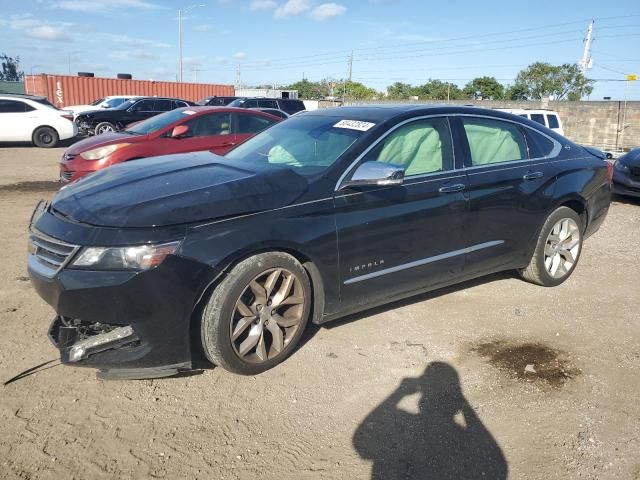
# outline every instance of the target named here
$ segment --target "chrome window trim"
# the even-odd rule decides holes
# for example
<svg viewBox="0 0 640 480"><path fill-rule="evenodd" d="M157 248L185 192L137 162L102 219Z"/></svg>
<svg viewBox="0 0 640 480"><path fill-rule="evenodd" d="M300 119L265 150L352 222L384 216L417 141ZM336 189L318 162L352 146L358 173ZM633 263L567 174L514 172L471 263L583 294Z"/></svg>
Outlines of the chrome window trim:
<svg viewBox="0 0 640 480"><path fill-rule="evenodd" d="M408 123L421 120L435 118L445 118L447 121L451 141L452 151L453 168L450 170L446 170L405 177L407 180L409 179L440 174L448 172L456 171L456 160L455 143L453 138L451 122L449 120L450 114L432 114L430 115L424 115L407 119L395 125L379 137L356 158L345 170L338 180L334 188L334 192L339 192L342 183L347 175L352 172L353 168L374 148L383 140L397 129Z"/></svg>
<svg viewBox="0 0 640 480"><path fill-rule="evenodd" d="M343 282L346 285L351 284L392 273L408 269L461 255L464 255L479 250L492 247L503 244L505 240L496 240L478 244L468 247L425 258L411 262L387 268L348 279Z"/></svg>

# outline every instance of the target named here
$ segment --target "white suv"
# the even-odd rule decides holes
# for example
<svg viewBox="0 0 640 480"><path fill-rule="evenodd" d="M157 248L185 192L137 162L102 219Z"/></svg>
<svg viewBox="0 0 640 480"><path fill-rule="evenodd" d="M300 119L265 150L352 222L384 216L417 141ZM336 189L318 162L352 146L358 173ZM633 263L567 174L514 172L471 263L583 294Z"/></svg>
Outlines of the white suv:
<svg viewBox="0 0 640 480"><path fill-rule="evenodd" d="M94 110L113 108L131 99L140 98L139 96L133 95L119 95L115 96L107 96L103 98L100 98L88 105L74 105L65 107L65 110L69 110L73 113L74 117L81 113Z"/></svg>
<svg viewBox="0 0 640 480"><path fill-rule="evenodd" d="M0 96L0 142L31 142L39 147L55 147L59 141L71 138L77 135L78 130L73 120L73 115L69 112L56 108L44 97L25 95L15 95L5 94Z"/></svg>
<svg viewBox="0 0 640 480"><path fill-rule="evenodd" d="M510 113L524 117L541 124L562 135L564 134L560 118L557 112L550 110L546 110L542 109L538 110L528 109L518 109L498 108L497 110Z"/></svg>

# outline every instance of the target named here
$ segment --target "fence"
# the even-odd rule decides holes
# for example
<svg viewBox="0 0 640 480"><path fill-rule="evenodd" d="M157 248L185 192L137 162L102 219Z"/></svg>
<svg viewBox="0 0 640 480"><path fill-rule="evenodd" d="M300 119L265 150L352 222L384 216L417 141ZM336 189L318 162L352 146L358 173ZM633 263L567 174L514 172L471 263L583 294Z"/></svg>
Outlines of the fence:
<svg viewBox="0 0 640 480"><path fill-rule="evenodd" d="M476 106L490 108L510 108L539 109L543 108L557 111L562 121L565 135L576 143L593 146L608 151L618 152L640 146L640 101L589 101L567 102L531 101L476 101L464 100L442 101L428 100L429 104L450 104L467 105L472 103ZM413 101L364 101L362 102L346 102L346 105L355 105L383 103L426 103ZM339 103L320 101L320 109L339 105Z"/></svg>
<svg viewBox="0 0 640 480"><path fill-rule="evenodd" d="M0 81L0 93L11 94L25 94L25 86L23 82Z"/></svg>

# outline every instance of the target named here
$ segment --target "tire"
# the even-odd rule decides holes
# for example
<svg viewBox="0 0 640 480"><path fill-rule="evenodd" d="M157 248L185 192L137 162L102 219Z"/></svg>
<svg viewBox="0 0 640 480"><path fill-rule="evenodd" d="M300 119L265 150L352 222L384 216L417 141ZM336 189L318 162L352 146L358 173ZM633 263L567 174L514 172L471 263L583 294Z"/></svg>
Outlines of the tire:
<svg viewBox="0 0 640 480"><path fill-rule="evenodd" d="M309 278L303 266L291 255L281 252L269 252L256 255L238 263L212 293L202 315L201 328L201 341L204 353L212 363L232 372L245 375L254 375L272 368L290 355L301 338L310 316L312 291Z"/></svg>
<svg viewBox="0 0 640 480"><path fill-rule="evenodd" d="M90 72L79 72L77 73L78 77L91 78L92 78L96 75L94 73Z"/></svg>
<svg viewBox="0 0 640 480"><path fill-rule="evenodd" d="M522 278L528 282L547 287L557 286L569 278L578 263L582 249L584 229L579 215L573 210L567 207L558 207L546 220L539 235L534 252L528 266L519 271Z"/></svg>
<svg viewBox="0 0 640 480"><path fill-rule="evenodd" d="M58 144L59 140L59 136L57 132L54 128L44 126L36 129L33 134L32 139L34 145L41 148L50 148L54 147Z"/></svg>
<svg viewBox="0 0 640 480"><path fill-rule="evenodd" d="M132 75L130 74L124 74L120 73L118 74L117 75L117 79L127 80L131 80L132 79Z"/></svg>
<svg viewBox="0 0 640 480"><path fill-rule="evenodd" d="M117 127L113 124L109 122L102 122L98 124L97 124L94 130L94 135L99 135L105 133L117 132Z"/></svg>

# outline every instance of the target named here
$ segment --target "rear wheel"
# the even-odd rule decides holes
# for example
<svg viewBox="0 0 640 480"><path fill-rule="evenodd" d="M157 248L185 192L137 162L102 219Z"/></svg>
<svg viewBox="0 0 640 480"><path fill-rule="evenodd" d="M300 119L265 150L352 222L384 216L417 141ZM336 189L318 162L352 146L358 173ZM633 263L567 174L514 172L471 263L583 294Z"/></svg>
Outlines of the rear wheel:
<svg viewBox="0 0 640 480"><path fill-rule="evenodd" d="M59 141L59 137L57 131L51 127L40 127L35 130L32 140L35 146L43 148L51 148L56 146Z"/></svg>
<svg viewBox="0 0 640 480"><path fill-rule="evenodd" d="M115 132L117 129L115 125L109 122L101 122L96 126L94 131L95 135L97 135L105 133Z"/></svg>
<svg viewBox="0 0 640 480"><path fill-rule="evenodd" d="M534 253L528 266L519 273L527 281L544 286L555 286L561 284L569 277L577 265L582 248L582 237L583 227L579 215L573 210L567 207L560 207L551 214L546 221L540 233Z"/></svg>
<svg viewBox="0 0 640 480"><path fill-rule="evenodd" d="M201 335L203 350L210 361L232 372L249 375L256 374L273 367L289 356L298 342L306 326L311 308L311 286L307 273L299 262L292 256L281 252L268 252L251 257L239 263L215 289L212 294L202 316Z"/></svg>

